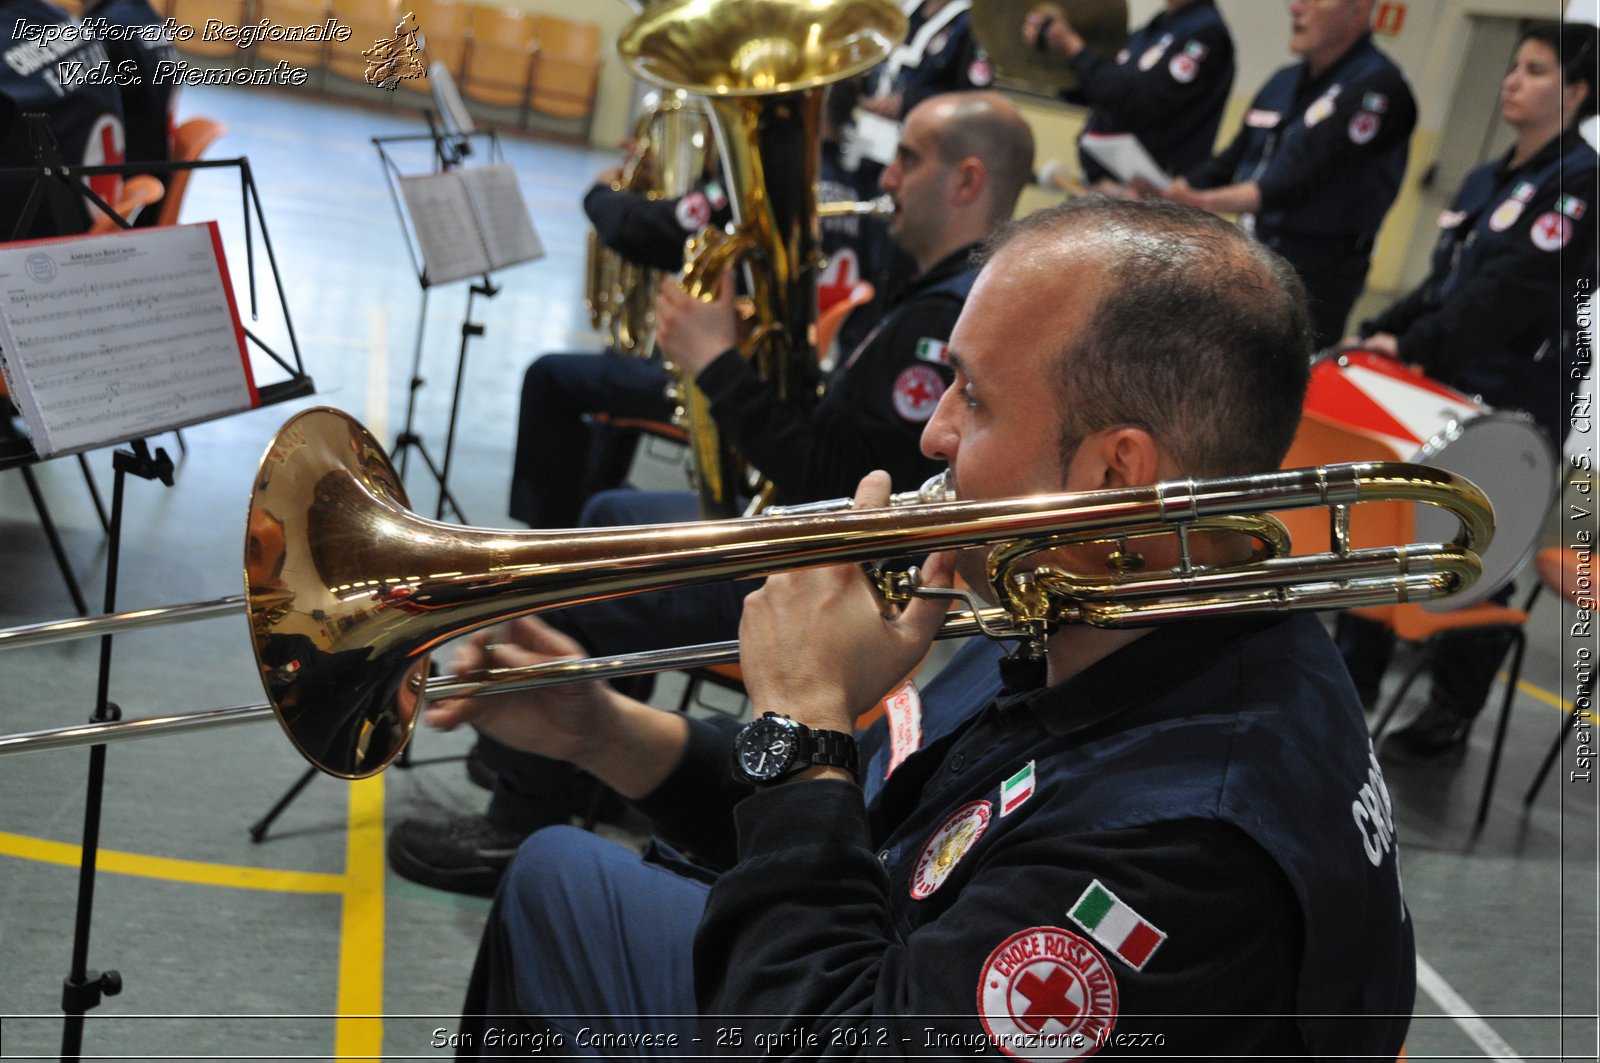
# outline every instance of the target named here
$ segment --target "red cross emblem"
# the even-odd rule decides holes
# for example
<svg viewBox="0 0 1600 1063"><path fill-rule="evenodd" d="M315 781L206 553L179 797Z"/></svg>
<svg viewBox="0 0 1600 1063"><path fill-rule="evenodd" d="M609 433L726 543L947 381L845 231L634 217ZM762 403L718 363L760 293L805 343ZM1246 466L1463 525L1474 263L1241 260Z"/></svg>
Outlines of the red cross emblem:
<svg viewBox="0 0 1600 1063"><path fill-rule="evenodd" d="M857 284L860 272L856 254L852 248L842 248L829 256L828 263L817 279L817 300L819 312L825 310L849 296Z"/></svg>
<svg viewBox="0 0 1600 1063"><path fill-rule="evenodd" d="M1530 239L1537 248L1547 252L1559 250L1569 242L1572 234L1572 223L1564 216L1551 210L1541 215L1535 220L1530 229Z"/></svg>
<svg viewBox="0 0 1600 1063"><path fill-rule="evenodd" d="M1053 967L1044 979L1029 970L1017 982L1016 993L1026 1001L1026 1007L1016 1018L1024 1026L1036 1032L1041 1031L1050 1019L1069 1026L1083 1010L1071 997L1083 995L1079 982L1065 967Z"/></svg>
<svg viewBox="0 0 1600 1063"><path fill-rule="evenodd" d="M910 366L903 370L896 379L892 391L892 403L898 415L908 421L923 422L929 419L947 387L942 376L930 366L918 364Z"/></svg>
<svg viewBox="0 0 1600 1063"><path fill-rule="evenodd" d="M678 203L675 213L680 226L686 230L697 230L704 227L709 223L712 211L706 196L701 191L694 191L684 196Z"/></svg>
<svg viewBox="0 0 1600 1063"><path fill-rule="evenodd" d="M1043 1063L1047 1060L1069 1060L1093 1054L1102 1044L1100 1035L1113 1028L1119 1010L1115 975L1099 951L1088 940L1058 927L1033 927L1010 936L991 953L981 972L978 994L979 1018L996 1047L1006 1055Z"/></svg>

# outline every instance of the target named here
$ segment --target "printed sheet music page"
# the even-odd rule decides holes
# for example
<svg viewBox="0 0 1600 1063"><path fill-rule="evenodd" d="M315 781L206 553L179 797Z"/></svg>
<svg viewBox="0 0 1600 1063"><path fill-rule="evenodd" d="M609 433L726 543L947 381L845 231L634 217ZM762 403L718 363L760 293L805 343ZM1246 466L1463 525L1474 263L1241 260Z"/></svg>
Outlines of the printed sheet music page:
<svg viewBox="0 0 1600 1063"><path fill-rule="evenodd" d="M426 174L401 176L399 183L424 264L422 282L425 287L452 282L543 257L545 250L536 232L512 166L502 163Z"/></svg>
<svg viewBox="0 0 1600 1063"><path fill-rule="evenodd" d="M115 444L256 407L259 403L215 222L93 236L0 244L0 363L41 458Z"/></svg>

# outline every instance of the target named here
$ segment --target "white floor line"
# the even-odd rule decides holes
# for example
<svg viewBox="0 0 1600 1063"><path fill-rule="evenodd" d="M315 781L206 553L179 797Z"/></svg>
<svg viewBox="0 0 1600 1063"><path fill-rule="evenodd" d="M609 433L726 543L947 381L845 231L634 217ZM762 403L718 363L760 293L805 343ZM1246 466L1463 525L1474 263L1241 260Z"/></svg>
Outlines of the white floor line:
<svg viewBox="0 0 1600 1063"><path fill-rule="evenodd" d="M1472 1041L1484 1051L1486 1058L1501 1063L1523 1063L1523 1059L1443 978L1440 974L1419 955L1416 960L1416 975L1418 985L1448 1017L1452 1019Z"/></svg>
<svg viewBox="0 0 1600 1063"><path fill-rule="evenodd" d="M367 388L364 424L377 440L389 439L388 421L389 361L387 319L382 305L374 303L369 306L367 357Z"/></svg>

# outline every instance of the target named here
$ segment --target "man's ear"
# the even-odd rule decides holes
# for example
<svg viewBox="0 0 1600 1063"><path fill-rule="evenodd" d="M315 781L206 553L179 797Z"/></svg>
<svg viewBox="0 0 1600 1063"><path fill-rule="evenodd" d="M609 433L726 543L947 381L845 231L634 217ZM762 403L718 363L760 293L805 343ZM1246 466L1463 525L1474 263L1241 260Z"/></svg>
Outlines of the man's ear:
<svg viewBox="0 0 1600 1063"><path fill-rule="evenodd" d="M1138 427L1124 426L1104 430L1088 437L1079 448L1069 471L1069 480L1082 489L1089 490L1148 485L1157 482L1165 471L1161 449L1148 431Z"/></svg>
<svg viewBox="0 0 1600 1063"><path fill-rule="evenodd" d="M956 180L953 187L953 195L955 203L963 206L974 202L984 193L988 183L986 169L980 161L973 157L966 157L956 166Z"/></svg>

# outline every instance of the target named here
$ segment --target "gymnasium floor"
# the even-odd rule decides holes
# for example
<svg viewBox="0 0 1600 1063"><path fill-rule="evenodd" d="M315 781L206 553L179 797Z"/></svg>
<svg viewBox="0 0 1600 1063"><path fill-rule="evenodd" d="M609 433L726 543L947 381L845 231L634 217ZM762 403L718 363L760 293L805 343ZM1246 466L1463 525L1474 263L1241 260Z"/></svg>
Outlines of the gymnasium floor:
<svg viewBox="0 0 1600 1063"><path fill-rule="evenodd" d="M411 767L355 784L317 777L257 845L248 830L305 768L271 723L112 745L107 751L100 855L87 967L120 972L125 989L90 1012L83 1038L86 1058L436 1058L450 1054L435 1031L452 1029L487 902L421 889L388 873L383 856L385 825L407 815L477 810L483 797L462 772L463 737L423 733ZM186 89L180 116L213 115L231 130L209 157L250 159L297 338L318 394L185 430L186 453L160 437L178 463L176 486L129 481L117 603L123 609L237 594L246 499L256 462L276 429L297 408L326 403L356 414L381 440L393 440L403 422L421 299L371 138L425 132L418 117L236 89ZM1596 786L1556 776L1526 813L1520 799L1572 696L1570 614L1546 595L1533 611L1528 653L1488 829L1474 841L1469 832L1487 761L1491 727L1480 724L1465 762L1452 768L1386 765L1402 839L1406 892L1418 935L1420 986L1408 1048L1411 1059L1596 1059ZM471 524L502 525L520 370L539 352L593 347L581 305L584 222L578 199L610 154L507 136L504 141L549 256L497 275L502 293L473 306L485 335L470 341L450 484ZM69 749L0 760L0 1056L53 1057L61 1050L61 987L71 967L88 752ZM115 640L109 695L129 718L261 701L242 614L125 634ZM98 645L82 641L0 653L0 730L9 733L81 723L93 708ZM73 611L18 472L0 473L0 627L63 618ZM459 283L434 289L429 300L416 427L441 457L467 294ZM75 461L59 460L37 467L41 485L97 612L108 548ZM195 176L184 218L222 222L236 278L244 273L237 178L216 170ZM409 478L415 509L433 514L434 487L415 460ZM673 482L671 461L645 456L637 469L643 482ZM111 498L111 455L90 456L103 493ZM279 344L286 333L265 313L259 331Z"/></svg>

